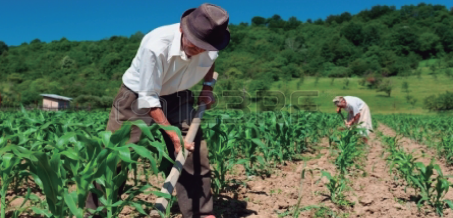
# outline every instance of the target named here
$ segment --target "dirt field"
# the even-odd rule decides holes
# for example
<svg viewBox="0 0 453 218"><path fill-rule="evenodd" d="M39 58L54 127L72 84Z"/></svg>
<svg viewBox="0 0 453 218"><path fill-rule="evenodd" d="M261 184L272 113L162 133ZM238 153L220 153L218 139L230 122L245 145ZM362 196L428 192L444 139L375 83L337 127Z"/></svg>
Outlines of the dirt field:
<svg viewBox="0 0 453 218"><path fill-rule="evenodd" d="M329 208L340 216L373 218L392 217L398 218L407 217L438 217L431 208L425 207L419 212L417 208L413 189L409 188L404 192L405 184L401 181L395 181L389 173L389 169L385 160L386 155L383 144L373 132L370 137L369 146L366 151L366 157L363 164L364 172L356 172L354 176L350 178L352 189L347 191L347 199L355 203L353 207L339 208L333 204L327 195L328 191L325 185L328 181L323 179L316 183L321 176L320 170L328 171L332 174L336 171L332 157L329 153L328 142L325 138L320 144L322 156L317 159L313 159L306 162L292 162L280 167L273 172L270 178L253 177L247 179L243 168L238 166L233 175L229 175L230 179L246 181L247 187L239 187L235 192L227 193L225 198L221 201L216 202L215 208L217 217L228 217L269 218L278 217L278 212L282 213L293 208L298 203L298 199L301 195L300 208L304 208L312 206L322 206ZM428 165L434 153L424 145L419 144L407 138L403 138L399 141L407 151L415 151L414 155L420 155L419 161ZM299 217L316 217L316 212L323 217L328 217L328 212L322 213L318 210L312 209L301 213ZM395 136L395 131L381 124L377 130L388 136ZM437 161L445 174L453 174L452 169L445 166L443 162ZM313 177L307 172L303 181L301 177L303 169L313 170ZM450 209L444 209L444 217L450 217L453 213ZM447 194L446 199L453 199L453 192L451 189ZM426 155L421 157L422 152Z"/></svg>
<svg viewBox="0 0 453 218"><path fill-rule="evenodd" d="M327 139L323 139L318 145L321 149L315 154L308 154L312 158L307 161L290 162L273 170L270 177L251 176L247 178L244 168L238 164L228 176L229 179L245 182L246 186L237 185L232 187L232 190L224 194L214 202L216 217L233 218L239 217L256 218L271 218L278 217L278 214L292 211L300 198L299 208L304 208L299 217L329 217L328 213L335 213L340 217L365 217L369 218L396 217L400 218L419 217L437 217L431 208L425 207L419 212L417 208L413 189L409 188L404 192L405 184L401 180L397 181L389 173L389 169L385 160L386 154L383 143L373 132L370 137L362 165L364 169L363 171L357 170L349 177L351 189L346 190L346 197L350 202L355 202L354 206L339 207L332 203L328 196L328 190L325 185L328 181L321 178L320 169L335 174L334 158L330 153ZM420 155L419 161L429 165L431 157L435 157L432 150L407 138L403 138L399 141L407 151L414 151L414 155ZM126 207L119 217L141 217L135 209ZM377 130L388 136L395 136L395 132L381 123ZM154 203L155 199L154 195L140 195L135 198L144 202ZM445 165L442 161L437 161L444 173L449 175L453 174L453 170ZM148 182L159 187L163 182L162 178L152 177ZM22 203L21 199L16 199L7 210L11 211ZM172 207L173 217L181 217L177 204ZM449 208L444 211L444 217L452 217L453 213ZM453 199L453 192L451 188L446 197L448 199ZM305 169L305 179L301 178L302 173ZM9 193L8 199L13 198L13 193ZM20 217L33 217L25 214ZM134 185L131 181L127 185ZM37 193L42 199L42 194Z"/></svg>

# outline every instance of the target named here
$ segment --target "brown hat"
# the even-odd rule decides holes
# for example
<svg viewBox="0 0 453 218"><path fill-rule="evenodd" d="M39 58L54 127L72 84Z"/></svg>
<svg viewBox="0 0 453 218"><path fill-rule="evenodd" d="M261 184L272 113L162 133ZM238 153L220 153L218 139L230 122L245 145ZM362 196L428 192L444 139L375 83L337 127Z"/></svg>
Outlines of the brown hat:
<svg viewBox="0 0 453 218"><path fill-rule="evenodd" d="M224 49L229 44L230 38L230 33L228 28L229 16L225 10L218 6L206 3L196 8L190 9L184 12L181 18L181 27L186 38L192 43L198 47L210 51L216 51Z"/></svg>

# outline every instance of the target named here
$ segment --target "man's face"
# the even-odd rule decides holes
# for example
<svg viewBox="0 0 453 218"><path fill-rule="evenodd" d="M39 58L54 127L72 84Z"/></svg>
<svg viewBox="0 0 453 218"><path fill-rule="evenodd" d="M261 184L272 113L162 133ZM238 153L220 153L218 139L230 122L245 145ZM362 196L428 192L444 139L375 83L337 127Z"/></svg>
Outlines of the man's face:
<svg viewBox="0 0 453 218"><path fill-rule="evenodd" d="M346 108L347 104L345 100L343 99L342 99L339 104L340 107L345 108Z"/></svg>
<svg viewBox="0 0 453 218"><path fill-rule="evenodd" d="M186 55L190 56L194 56L199 54L205 51L205 50L198 47L193 44L186 38L184 34L182 34L182 49L186 54Z"/></svg>

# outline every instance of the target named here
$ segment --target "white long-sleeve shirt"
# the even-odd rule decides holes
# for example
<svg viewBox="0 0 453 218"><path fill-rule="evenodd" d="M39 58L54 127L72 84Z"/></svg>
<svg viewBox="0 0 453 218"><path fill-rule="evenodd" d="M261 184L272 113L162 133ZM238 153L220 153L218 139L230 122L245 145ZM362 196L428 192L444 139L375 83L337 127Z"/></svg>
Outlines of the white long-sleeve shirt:
<svg viewBox="0 0 453 218"><path fill-rule="evenodd" d="M351 96L344 96L344 98L347 104L346 111L353 114L353 116L357 115L363 107L365 104L365 102L361 99L357 97Z"/></svg>
<svg viewBox="0 0 453 218"><path fill-rule="evenodd" d="M203 79L218 56L218 51L206 51L195 56L193 56L189 59L181 49L181 40L180 23L170 25L164 26L155 29L145 35L133 60L131 65L124 74L122 78L124 85L138 94L138 109L142 108L161 107L159 100L159 96L168 95L173 93L191 88Z"/></svg>

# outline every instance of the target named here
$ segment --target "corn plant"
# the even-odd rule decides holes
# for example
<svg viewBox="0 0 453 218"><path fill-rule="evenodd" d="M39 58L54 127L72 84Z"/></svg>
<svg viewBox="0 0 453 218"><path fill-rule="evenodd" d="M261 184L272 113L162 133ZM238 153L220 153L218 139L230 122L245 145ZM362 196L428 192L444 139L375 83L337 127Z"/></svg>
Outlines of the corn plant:
<svg viewBox="0 0 453 218"><path fill-rule="evenodd" d="M434 161L430 161L432 162L427 166L420 162L416 162L417 171L420 173L414 174L411 178L413 183L417 186L421 196L421 198L416 205L419 207L425 202L435 208L437 214L443 216L443 209L446 204L452 208L453 208L453 203L449 200L443 199L451 186L453 186L447 179L443 174L438 164L433 164ZM434 176L434 170L436 170L438 176Z"/></svg>
<svg viewBox="0 0 453 218"><path fill-rule="evenodd" d="M3 153L7 149L1 149L0 152L0 169L1 175L0 173L1 182L2 182L0 191L1 199L1 218L5 218L6 210L6 196L8 188L10 184L15 177L20 172L17 170L19 163L20 165L20 159L15 156L14 154L10 153ZM0 144L4 144L6 143L6 139L2 137L1 139L0 137ZM2 146L0 145L0 147L4 147Z"/></svg>
<svg viewBox="0 0 453 218"><path fill-rule="evenodd" d="M449 135L442 137L441 141L439 144L438 148L438 152L439 156L443 156L448 164L451 165L453 164L453 135Z"/></svg>
<svg viewBox="0 0 453 218"><path fill-rule="evenodd" d="M392 128L398 133L422 143L429 145L427 146L437 147L437 152L440 157L446 158L448 164L452 163L449 159L453 156L452 153L449 137L451 137L451 133L453 130L453 120L451 116L445 115L438 115L434 116L430 115L392 115L388 116L376 115L377 119Z"/></svg>
<svg viewBox="0 0 453 218"><path fill-rule="evenodd" d="M397 166L397 171L401 178L405 179L405 181L407 181L410 186L414 186L411 179L414 173L415 166L415 162L417 159L411 153L407 153L402 150L397 150L396 152L391 155L392 161L390 165L390 171L392 171L393 167Z"/></svg>
<svg viewBox="0 0 453 218"><path fill-rule="evenodd" d="M237 162L235 158L231 158L231 155L234 149L236 143L241 140L239 132L231 125L224 125L225 131L222 130L222 123L221 119L217 118L216 121L217 123L212 127L208 127L209 131L205 132L206 137L210 146L210 155L209 157L213 167L213 173L212 184L215 197L220 194L228 186L228 182L225 177L228 171L230 171L234 164L244 164L247 162L246 160L238 161Z"/></svg>
<svg viewBox="0 0 453 218"><path fill-rule="evenodd" d="M359 129L354 126L350 130L346 130L338 133L338 137L335 141L337 145L338 151L338 155L335 161L335 164L340 171L340 175L346 175L351 166L356 166L356 168L361 168L355 161L359 156L363 154L362 144L358 142L357 136Z"/></svg>
<svg viewBox="0 0 453 218"><path fill-rule="evenodd" d="M332 202L341 206L346 206L351 204L351 203L347 201L343 192L345 191L347 184L346 179L342 176L339 174L335 176L332 176L329 172L325 171L321 171L322 175L321 178L326 177L329 181L326 185L326 186L329 191L329 197L332 201Z"/></svg>
<svg viewBox="0 0 453 218"><path fill-rule="evenodd" d="M412 153L406 153L402 148L398 146L397 137L390 137L382 136L388 146L387 150L390 154L387 159L390 166L390 172L393 172L393 168L395 167L399 176L407 182L409 186L413 187L420 196L420 200L416 203L419 208L425 203L435 208L437 214L443 217L443 210L446 204L451 208L453 208L453 203L449 200L444 198L449 189L452 185L447 179L448 177L443 175L439 165L435 164L433 158L428 166L426 166L420 162L416 162L417 158L412 155ZM433 173L437 171L437 176Z"/></svg>
<svg viewBox="0 0 453 218"><path fill-rule="evenodd" d="M48 217L65 217L70 216L83 217L86 197L89 190L98 194L104 206L93 212L103 214L108 217L117 217L123 206L132 204L138 211L143 210L132 203L132 198L125 202L117 198L117 192L120 184L124 182L127 176L124 171L116 173L116 167L120 160L123 169L130 168L132 163L136 163L139 157L150 160L153 172L157 173L157 162L163 157L170 159L164 151L164 146L153 138L151 132L156 126L149 128L143 121L137 121L130 124L126 123L122 128L114 133L102 131L95 136L96 131L83 124L71 123L58 119L45 120L46 116L51 115L40 113L35 117L22 111L24 118L16 120L12 119L2 123L0 129L2 137L0 139L0 165L2 172L1 176L2 182L1 198L2 216L5 216L7 202L5 201L6 191L11 181L31 176L33 180L44 193L47 198L42 208L32 207L34 212ZM131 125L135 125L142 130L144 137L140 142L143 146L125 143L129 137ZM102 185L103 191L95 190L92 184L93 180ZM68 187L74 184L77 188L76 191L70 192ZM151 146L157 152L153 153L144 147ZM28 129L23 129L21 124L27 124ZM64 113L54 115L64 117ZM6 134L11 135L7 138L2 136ZM148 140L149 144L142 144ZM26 200L31 197L27 194Z"/></svg>
<svg viewBox="0 0 453 218"><path fill-rule="evenodd" d="M142 165L149 166L144 169L144 174L148 176L159 172L158 166L164 158L169 159L160 129L165 129L179 131L176 127L148 126L140 122L125 123L122 128L114 133L104 131L108 120L108 113L100 112L49 112L23 110L19 112L0 112L0 143L1 209L3 217L10 215L5 213L9 203L6 199L6 191L32 183L45 195L45 201L40 201L30 190L23 196L25 200L23 206L27 201L31 204L12 213L16 218L21 212L31 209L34 214L46 217L81 217L87 212L105 217L117 217L125 205L133 206L140 214L145 215L142 205L134 200L134 196L141 194L152 194L172 200L172 196L157 192L160 188L137 182L137 166ZM318 142L319 138L331 135L331 130L340 124L335 116L318 113L298 112L291 114L285 111L279 112L251 113L242 116L248 122L238 123L231 119L241 115L236 112L208 111L206 115L216 118L214 124L201 125L208 143L210 160L213 160L213 188L216 195L225 191L229 184L225 177L235 164L244 164L248 174L269 173L269 167L292 160L302 153L310 150L309 144ZM118 198L116 194L120 184L127 180L126 169L134 173L134 186L126 189L125 192L129 197L123 200ZM95 211L86 211L85 202L88 191L96 194L103 205ZM127 144L130 129L134 124L143 132L142 137L137 144ZM102 187L100 191L93 186L94 181ZM121 171L116 171L116 166L121 166Z"/></svg>

